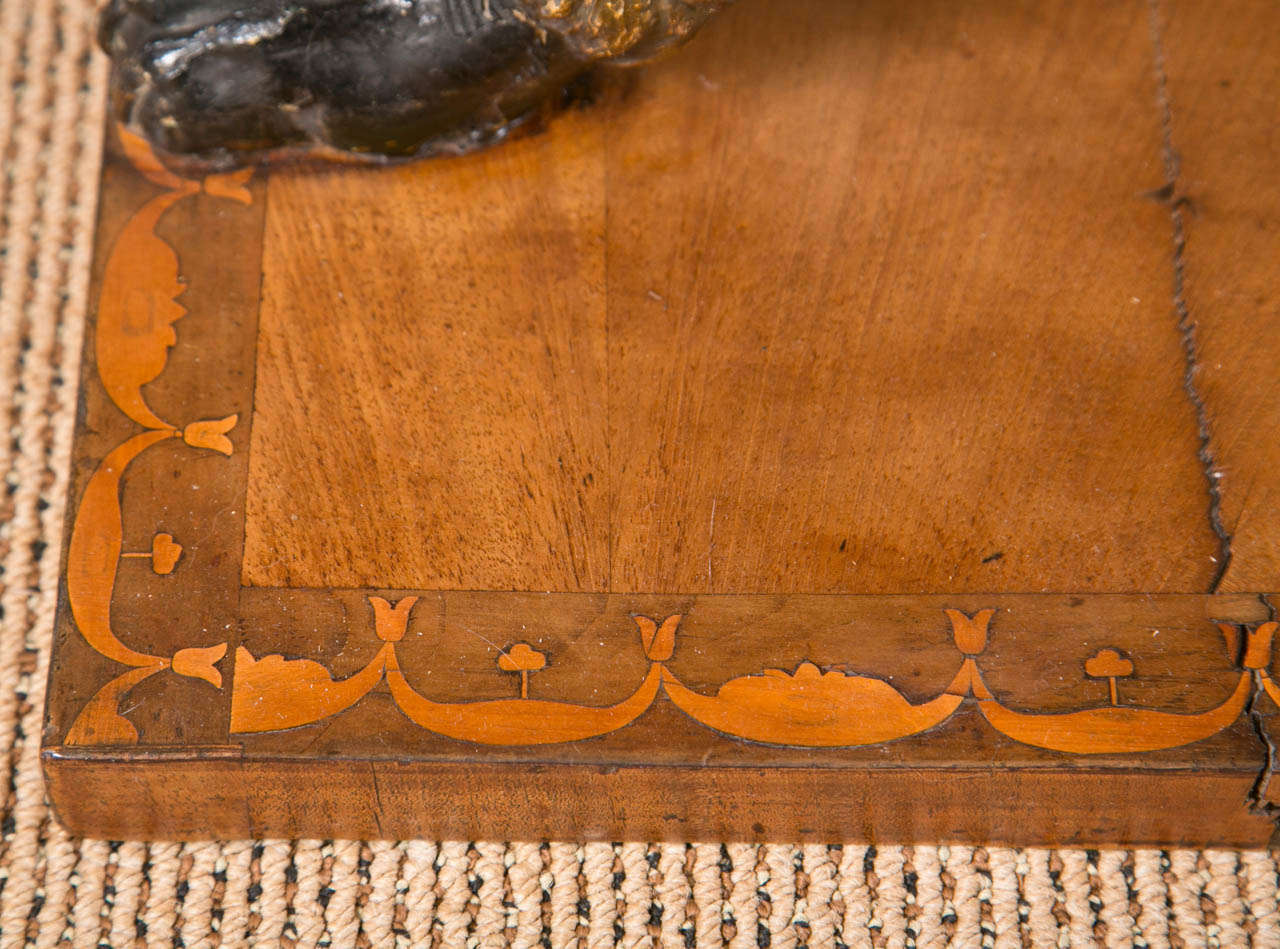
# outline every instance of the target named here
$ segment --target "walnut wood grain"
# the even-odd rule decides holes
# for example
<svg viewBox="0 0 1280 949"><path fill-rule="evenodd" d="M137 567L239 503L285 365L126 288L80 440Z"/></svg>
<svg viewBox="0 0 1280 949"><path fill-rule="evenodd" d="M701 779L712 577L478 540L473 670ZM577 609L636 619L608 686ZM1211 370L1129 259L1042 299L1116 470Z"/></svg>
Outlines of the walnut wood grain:
<svg viewBox="0 0 1280 949"><path fill-rule="evenodd" d="M1252 217L1248 183L1271 166L1252 91L1271 81L1242 28L1200 26L1195 9L1140 3L778 5L747 0L679 57L607 83L598 102L538 135L477 156L383 170L275 168L268 175L183 177L159 164L140 140L109 131L58 617L43 742L51 797L73 833L184 838L254 834L888 841L1262 846L1276 828L1272 725L1280 713L1269 506L1280 467L1267 464L1270 392L1247 384L1265 363L1267 181ZM1239 17L1258 35L1276 15L1245 8ZM1226 173L1213 122L1243 161ZM1202 319L1188 363L1187 317ZM1186 141L1186 171L1164 164ZM1216 594L1228 533L1233 557Z"/></svg>
<svg viewBox="0 0 1280 949"><path fill-rule="evenodd" d="M1191 3L1171 2L1162 6L1165 69L1172 155L1170 209L1181 235L1179 299L1195 369L1188 382L1202 405L1208 455L1220 504L1221 530L1231 555L1217 587L1223 590L1269 590L1280 586L1280 485L1275 474L1280 457L1273 434L1280 430L1280 389L1273 370L1280 352L1280 177L1274 102L1280 97L1280 38L1273 27L1275 12L1269 5L1241 0L1210 12ZM1274 778L1280 734L1280 689L1268 678L1253 707L1261 739L1267 744L1267 768L1256 790L1270 816L1280 815L1280 788Z"/></svg>
<svg viewBox="0 0 1280 949"><path fill-rule="evenodd" d="M1172 208L1186 241L1181 253L1180 304L1195 347L1192 387L1202 403L1216 485L1221 497L1221 522L1232 556L1219 585L1222 590L1270 590L1280 587L1280 483L1274 475L1280 456L1274 434L1280 430L1280 385L1274 370L1280 355L1280 146L1275 104L1280 98L1280 37L1275 29L1275 11L1269 4L1241 0L1210 9L1188 1L1162 5L1171 145L1175 158Z"/></svg>
<svg viewBox="0 0 1280 949"><path fill-rule="evenodd" d="M1193 591L1206 589L1216 569L1193 412L1183 393L1180 341L1170 310L1169 212L1149 195L1165 182L1149 20L1142 3L1084 7L1068 2L1013 7L745 2L672 60L639 74L627 97L495 153L392 171L274 174L270 184L245 571L249 584L655 592ZM1042 89L1071 86L1072 96L1046 97Z"/></svg>
<svg viewBox="0 0 1280 949"><path fill-rule="evenodd" d="M49 784L59 818L72 832L117 838L226 839L319 835L368 839L536 839L684 841L693 840L819 842L854 839L879 844L910 841L1046 846L1073 846L1166 844L1259 847L1267 840L1271 822L1223 803L1238 801L1251 783L1249 776L1205 770L1165 775L998 771L986 766L927 772L891 766L873 771L701 769L669 772L647 767L586 769L557 765L522 768L472 762L432 764L343 760L325 762L326 780L317 787L314 763L243 758L230 747L190 760L159 749L129 755L50 752ZM87 796L70 807L81 788L126 785L140 805L122 811L117 797Z"/></svg>
<svg viewBox="0 0 1280 949"><path fill-rule="evenodd" d="M244 575L250 584L589 590L608 588L606 404L601 127L583 114L556 124L551 135L463 159L421 163L392 170L288 171L273 175L268 186L261 320Z"/></svg>
<svg viewBox="0 0 1280 949"><path fill-rule="evenodd" d="M747 4L731 12L683 56L645 75L629 104L609 158L610 246L609 292L612 386L640 405L612 416L612 456L638 490L618 493L613 587L622 590L905 592L980 590L1183 591L1206 589L1215 551L1196 463L1192 412L1181 408L1178 339L1169 316L1167 212L1143 194L1163 184L1148 20L1145 5L886 3Z"/></svg>
<svg viewBox="0 0 1280 949"><path fill-rule="evenodd" d="M222 833L451 833L463 830L673 838L702 833L749 839L985 840L1018 843L1261 843L1272 823L1247 805L1261 766L1256 738L1242 703L1258 669L1271 668L1266 608L1255 596L660 597L536 594L256 590L245 596L236 663L220 663L235 680L229 740L196 748L183 747L174 730L209 703L174 704L171 693L134 693L129 702L159 716L144 743L82 742L74 732L45 751L55 788L96 780L113 761L119 777L148 762L167 777L128 832L188 837ZM57 795L70 826L121 827L97 800L62 791ZM539 728L598 728L593 713L633 701L642 704L592 737L561 732L548 741ZM930 725L901 718L899 701L923 710L949 695L956 698ZM530 681L513 676L514 642L545 659ZM312 714L306 705L330 679L353 693ZM304 802L280 778L315 768ZM236 717L239 700L256 716L276 708L314 721ZM436 703L426 719L397 691L406 687ZM864 698L849 706L838 692L812 687L816 675ZM392 647L405 677L400 686L383 674ZM441 797L458 768L471 775L440 807ZM723 708L731 718L709 716L689 695ZM643 614L680 617L661 626L635 622ZM644 690L660 662L664 691ZM975 664L982 683L957 677ZM769 732L779 720L801 732ZM1125 668L1100 668L1109 655ZM1176 730L1195 720L1199 735Z"/></svg>

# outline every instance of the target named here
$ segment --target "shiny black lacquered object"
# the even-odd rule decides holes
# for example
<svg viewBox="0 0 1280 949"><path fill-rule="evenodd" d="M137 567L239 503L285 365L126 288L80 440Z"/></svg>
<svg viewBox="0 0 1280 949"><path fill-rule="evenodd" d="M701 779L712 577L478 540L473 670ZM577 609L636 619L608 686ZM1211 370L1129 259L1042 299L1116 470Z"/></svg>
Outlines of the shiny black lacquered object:
<svg viewBox="0 0 1280 949"><path fill-rule="evenodd" d="M317 152L381 160L463 152L493 143L564 101L568 90L596 61L638 61L687 38L727 0L111 0L101 16L100 41L113 59L113 105L118 121L148 139L163 156L211 169L226 168L282 153Z"/></svg>

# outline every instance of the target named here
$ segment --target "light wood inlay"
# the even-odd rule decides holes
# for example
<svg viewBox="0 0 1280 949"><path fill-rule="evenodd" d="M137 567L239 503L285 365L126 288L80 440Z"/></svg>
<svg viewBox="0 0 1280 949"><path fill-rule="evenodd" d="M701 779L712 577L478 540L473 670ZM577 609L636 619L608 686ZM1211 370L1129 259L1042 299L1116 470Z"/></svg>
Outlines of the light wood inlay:
<svg viewBox="0 0 1280 949"><path fill-rule="evenodd" d="M548 132L472 158L375 171L348 167L184 177L125 132L108 136L59 609L41 754L52 799L70 834L113 838L270 836L1016 843L1039 846L1261 846L1276 839L1275 515L1270 250L1275 185L1267 93L1276 83L1268 16L1239 1L1231 25L1167 0L889 5L746 0L686 54L612 85L592 109L563 115Z"/></svg>

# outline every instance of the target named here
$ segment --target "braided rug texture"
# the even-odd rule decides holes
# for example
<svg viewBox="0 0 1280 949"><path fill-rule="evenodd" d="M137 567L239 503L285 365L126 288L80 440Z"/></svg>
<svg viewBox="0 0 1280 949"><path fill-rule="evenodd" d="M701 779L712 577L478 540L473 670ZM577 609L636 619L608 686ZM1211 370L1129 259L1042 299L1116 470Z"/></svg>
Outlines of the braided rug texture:
<svg viewBox="0 0 1280 949"><path fill-rule="evenodd" d="M0 448L5 491L0 492L0 748L4 799L0 840L0 947L32 945L208 947L216 945L383 946L628 946L744 947L851 946L1280 946L1276 861L1263 852L1016 850L972 848L442 842L247 841L189 844L122 842L70 839L50 817L37 754L58 576L59 550L92 239L106 76L104 59L93 46L93 3L82 0L0 0L0 404L6 429Z"/></svg>

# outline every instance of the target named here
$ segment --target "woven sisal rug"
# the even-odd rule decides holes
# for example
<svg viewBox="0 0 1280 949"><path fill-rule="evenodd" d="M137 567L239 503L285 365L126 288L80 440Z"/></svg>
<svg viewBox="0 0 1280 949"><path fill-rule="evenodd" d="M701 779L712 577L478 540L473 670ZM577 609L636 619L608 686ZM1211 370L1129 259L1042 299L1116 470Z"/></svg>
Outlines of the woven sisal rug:
<svg viewBox="0 0 1280 949"><path fill-rule="evenodd" d="M1051 851L966 848L529 843L252 841L179 845L76 840L65 836L46 807L38 759L40 725L56 590L70 436L86 297L106 76L104 58L93 48L93 6L77 0L0 0L0 394L8 432L0 444L6 491L0 498L0 611L0 747L6 750L0 873L1 945L154 946L272 945L335 946L773 946L1241 946L1280 946L1276 862L1265 852Z"/></svg>

